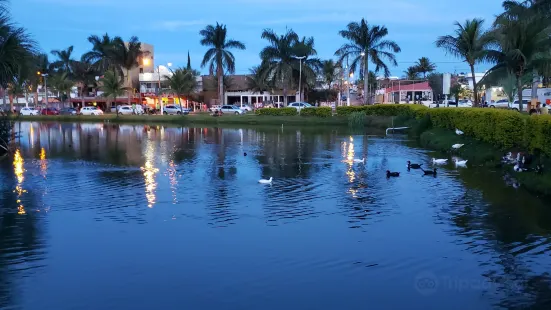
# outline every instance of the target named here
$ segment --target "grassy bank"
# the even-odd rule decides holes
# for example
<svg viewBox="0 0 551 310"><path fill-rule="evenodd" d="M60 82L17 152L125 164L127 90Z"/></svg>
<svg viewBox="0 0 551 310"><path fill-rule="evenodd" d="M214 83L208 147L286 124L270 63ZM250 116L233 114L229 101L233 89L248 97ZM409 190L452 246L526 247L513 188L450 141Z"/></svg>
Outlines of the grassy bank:
<svg viewBox="0 0 551 310"><path fill-rule="evenodd" d="M444 153L450 153L461 158L469 160L469 166L475 169L482 166L497 169L511 176L530 192L539 195L551 196L551 145L547 142L551 136L551 116L533 116L523 115L513 111L502 111L491 109L449 109L443 108L433 109L395 105L387 108L383 106L376 108L383 115L395 114L394 125L399 126L406 126L411 128L409 132L410 136L417 139L422 147ZM539 175L532 171L524 172L515 172L512 165L502 165L501 160L502 156L509 151L514 152L521 152L532 156L532 163L527 167L532 170L538 164L542 164L546 167L543 174ZM453 151L451 146L457 143L465 145L459 149ZM465 132L463 136L455 134L455 127ZM374 113L368 107L366 114Z"/></svg>
<svg viewBox="0 0 551 310"><path fill-rule="evenodd" d="M208 114L174 115L126 115L118 117L112 113L100 116L18 116L17 119L23 121L40 121L63 122L100 122L123 123L158 124L172 124L185 126L192 125L270 125L280 126L282 125L299 127L306 126L348 126L348 118L345 116L324 117L308 116L284 116L262 115L246 114L248 115L226 115L219 117L213 117ZM392 122L391 117L370 116L366 116L365 121L365 126L373 128L388 128Z"/></svg>

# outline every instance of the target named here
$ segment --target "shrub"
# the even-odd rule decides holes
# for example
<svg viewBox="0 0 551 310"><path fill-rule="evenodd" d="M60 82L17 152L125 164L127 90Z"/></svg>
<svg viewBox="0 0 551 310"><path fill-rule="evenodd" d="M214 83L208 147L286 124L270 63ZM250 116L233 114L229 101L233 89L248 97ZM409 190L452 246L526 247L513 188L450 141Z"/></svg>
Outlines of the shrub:
<svg viewBox="0 0 551 310"><path fill-rule="evenodd" d="M347 116L354 112L365 112L365 109L368 107L366 106L340 106L336 108L336 112L338 116Z"/></svg>
<svg viewBox="0 0 551 310"><path fill-rule="evenodd" d="M310 108L305 108L301 110L299 114L302 116L308 116L327 117L331 117L332 115L332 108L330 107L312 107Z"/></svg>
<svg viewBox="0 0 551 310"><path fill-rule="evenodd" d="M297 110L294 108L285 107L287 108L265 108L257 109L255 112L256 114L261 115L282 116L294 116L298 114Z"/></svg>
<svg viewBox="0 0 551 310"><path fill-rule="evenodd" d="M530 116L509 110L470 108L443 108L431 109L418 105L404 105L383 104L366 107L364 112L369 115L392 116L407 116L422 121L425 128L435 127L453 130L457 128L463 131L466 135L495 146L502 149L521 148L531 151L539 151L546 155L551 157L551 115L538 115ZM342 107L347 109L352 107Z"/></svg>

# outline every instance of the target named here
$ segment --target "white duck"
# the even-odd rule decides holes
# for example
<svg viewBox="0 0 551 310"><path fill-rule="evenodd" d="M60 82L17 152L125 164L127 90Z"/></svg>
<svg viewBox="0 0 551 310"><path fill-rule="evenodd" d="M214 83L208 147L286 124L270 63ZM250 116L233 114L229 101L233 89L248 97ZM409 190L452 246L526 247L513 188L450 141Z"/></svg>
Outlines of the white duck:
<svg viewBox="0 0 551 310"><path fill-rule="evenodd" d="M432 158L433 165L434 164L446 164L448 160L449 159L438 159Z"/></svg>
<svg viewBox="0 0 551 310"><path fill-rule="evenodd" d="M465 145L463 144L456 144L452 145L453 150L454 149L458 149L462 147L463 146Z"/></svg>
<svg viewBox="0 0 551 310"><path fill-rule="evenodd" d="M355 163L365 163L365 157L361 159L354 158L353 161Z"/></svg>
<svg viewBox="0 0 551 310"><path fill-rule="evenodd" d="M456 131L455 131L457 135L463 135L464 133L464 132L456 128Z"/></svg>
<svg viewBox="0 0 551 310"><path fill-rule="evenodd" d="M469 160L459 160L455 159L454 161L456 166L459 166L466 167L466 165L468 161Z"/></svg>
<svg viewBox="0 0 551 310"><path fill-rule="evenodd" d="M260 179L258 182L262 184L271 184L273 179L271 176L270 179L266 180L267 179Z"/></svg>

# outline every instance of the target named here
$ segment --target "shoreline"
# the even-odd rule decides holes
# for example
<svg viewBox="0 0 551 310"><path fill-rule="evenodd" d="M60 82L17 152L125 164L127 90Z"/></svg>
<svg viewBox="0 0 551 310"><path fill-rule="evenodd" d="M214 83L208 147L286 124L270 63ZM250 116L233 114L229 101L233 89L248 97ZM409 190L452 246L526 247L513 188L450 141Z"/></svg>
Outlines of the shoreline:
<svg viewBox="0 0 551 310"><path fill-rule="evenodd" d="M125 115L117 117L114 113L98 116L65 115L59 116L42 115L34 116L23 116L11 117L16 121L43 122L62 122L85 123L105 123L134 124L138 123L147 124L169 124L186 126L193 125L247 125L270 126L279 126L284 125L298 127L332 126L339 127L348 126L348 117L344 116L321 117L311 116L282 116L260 115L248 114L250 115L226 115L219 117L214 117L208 114L172 115ZM392 126L392 116L366 116L364 127L373 128L385 129Z"/></svg>

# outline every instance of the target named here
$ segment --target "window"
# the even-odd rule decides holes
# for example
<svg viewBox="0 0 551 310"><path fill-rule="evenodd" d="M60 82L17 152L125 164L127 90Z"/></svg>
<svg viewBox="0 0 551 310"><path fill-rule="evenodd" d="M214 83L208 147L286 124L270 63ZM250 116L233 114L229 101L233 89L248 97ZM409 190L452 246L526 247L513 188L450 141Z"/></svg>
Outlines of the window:
<svg viewBox="0 0 551 310"><path fill-rule="evenodd" d="M139 71L139 73L144 73L143 68L140 68Z"/></svg>

